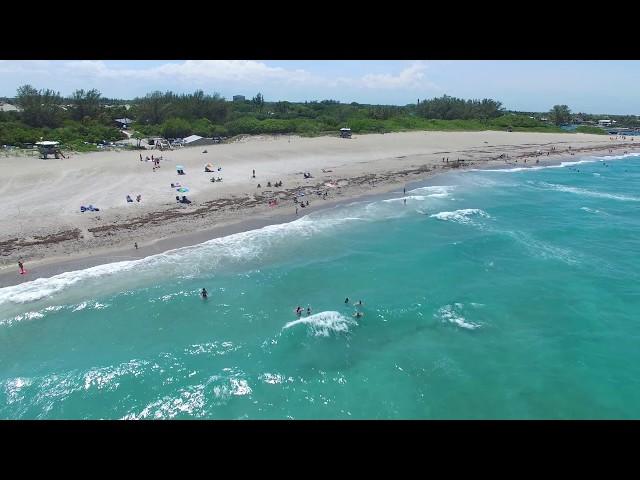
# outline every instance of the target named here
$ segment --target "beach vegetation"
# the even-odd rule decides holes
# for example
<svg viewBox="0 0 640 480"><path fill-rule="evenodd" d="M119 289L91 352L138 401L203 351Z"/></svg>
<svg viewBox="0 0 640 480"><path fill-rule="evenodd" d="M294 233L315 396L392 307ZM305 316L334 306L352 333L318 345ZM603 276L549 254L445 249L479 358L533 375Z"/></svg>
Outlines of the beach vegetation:
<svg viewBox="0 0 640 480"><path fill-rule="evenodd" d="M446 95L403 106L391 105L371 105L354 102L346 103L331 99L296 102L283 101L267 102L261 92L248 100L230 102L217 93L205 93L201 89L189 94L156 91L132 100L105 99L97 89L76 90L67 99L51 89L39 90L28 84L19 88L13 102L21 107L22 111L0 112L0 143L10 145L34 143L42 139L59 141L66 145L81 145L81 149L88 149L87 144L116 141L126 138L114 120L121 118L131 118L134 122L130 126L139 149L143 139L159 136L167 138L182 138L193 134L205 137L230 137L240 135L270 135L295 134L303 136L336 135L341 127L349 127L356 134L425 130L430 131L468 131L499 130L541 132L565 132L558 127L572 120L571 112L566 105L557 105L548 113L509 112L495 99L473 99L467 100ZM601 129L584 126L575 131L587 133L602 133ZM640 122L636 117L629 117L629 123ZM586 114L579 114L584 121L592 118ZM551 121L542 121L548 115Z"/></svg>

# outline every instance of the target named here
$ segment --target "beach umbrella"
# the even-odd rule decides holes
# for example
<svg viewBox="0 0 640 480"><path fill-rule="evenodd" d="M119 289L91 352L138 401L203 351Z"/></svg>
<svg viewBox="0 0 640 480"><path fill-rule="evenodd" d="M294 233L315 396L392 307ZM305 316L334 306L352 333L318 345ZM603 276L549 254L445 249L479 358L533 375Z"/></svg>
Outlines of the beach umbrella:
<svg viewBox="0 0 640 480"><path fill-rule="evenodd" d="M176 170L184 170L184 166L180 165L176 165Z"/></svg>
<svg viewBox="0 0 640 480"><path fill-rule="evenodd" d="M184 193L189 192L189 189L185 187L181 187L176 190L179 192Z"/></svg>

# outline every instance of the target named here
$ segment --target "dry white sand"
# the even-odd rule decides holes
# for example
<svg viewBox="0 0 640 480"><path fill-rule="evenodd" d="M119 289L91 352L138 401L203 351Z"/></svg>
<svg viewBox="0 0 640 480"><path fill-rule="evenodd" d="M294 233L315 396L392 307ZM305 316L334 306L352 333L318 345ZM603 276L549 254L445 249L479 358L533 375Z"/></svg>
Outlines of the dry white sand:
<svg viewBox="0 0 640 480"><path fill-rule="evenodd" d="M417 180L442 168L442 156L452 162L459 158L475 164L506 163L497 156L507 154L510 162L521 162L538 150L545 152L541 160L547 161L546 153L555 145L557 154L568 155L566 150L604 152L635 148L630 140L612 140L607 136L576 134L547 134L486 131L482 132L417 132L365 135L355 135L351 140L332 137L304 138L292 136L252 137L236 143L187 148L170 151L147 150L142 156L162 156L161 168L154 173L151 162L139 161L139 151L105 152L72 155L69 159L3 158L5 181L0 184L0 194L4 203L0 216L4 228L0 234L0 255L2 268L14 269L17 259L22 256L28 264L131 247L136 240L142 247L176 235L202 231L250 216L270 216L294 212L291 189L342 179L343 189L328 188L330 201L349 198L391 188L409 180ZM186 196L195 202L189 206L176 204L175 195L183 195L170 187L171 182L179 182L190 189ZM276 209L267 206L268 198L279 189L281 201ZM205 174L204 166L207 162L223 169L219 172ZM80 205L100 207L100 212L80 213ZM142 202L126 203L126 195L142 195ZM267 181L284 183L282 189L266 188ZM177 176L175 165L183 165L187 175ZM311 209L326 202L318 197L312 200ZM222 177L222 182L210 183L211 176ZM314 178L304 180L302 172L310 172Z"/></svg>

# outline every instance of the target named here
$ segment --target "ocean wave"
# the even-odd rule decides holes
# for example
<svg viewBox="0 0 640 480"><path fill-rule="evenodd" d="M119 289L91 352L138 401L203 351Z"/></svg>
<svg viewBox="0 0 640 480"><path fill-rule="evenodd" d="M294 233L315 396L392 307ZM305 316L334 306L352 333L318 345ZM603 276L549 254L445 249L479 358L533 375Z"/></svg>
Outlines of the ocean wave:
<svg viewBox="0 0 640 480"><path fill-rule="evenodd" d="M435 218L439 220L446 221L451 221L464 224L471 223L471 219L469 217L477 215L482 217L491 218L486 212L480 209L460 209L453 211L445 211L430 215L431 218Z"/></svg>
<svg viewBox="0 0 640 480"><path fill-rule="evenodd" d="M640 198L631 196L615 194L604 192L600 192L584 189L582 188L544 182L538 182L538 184L544 188L557 191L585 196L610 199L622 201L631 201L636 202L640 201Z"/></svg>
<svg viewBox="0 0 640 480"><path fill-rule="evenodd" d="M481 325L467 320L462 314L464 307L464 305L460 303L455 303L446 305L440 308L434 316L444 322L453 324L459 327L470 330L474 330L481 327Z"/></svg>
<svg viewBox="0 0 640 480"><path fill-rule="evenodd" d="M592 213L596 214L601 213L601 211L596 209L592 209L588 207L580 207L580 209L590 213Z"/></svg>
<svg viewBox="0 0 640 480"><path fill-rule="evenodd" d="M308 327L308 333L313 336L320 336L327 337L333 334L347 333L351 326L357 325L357 322L335 311L324 311L313 315L289 322L283 327L283 330L291 328L300 325L304 325Z"/></svg>
<svg viewBox="0 0 640 480"><path fill-rule="evenodd" d="M449 196L456 186L452 185L443 185L441 186L430 186L420 187L409 191L410 194L415 195L415 194L422 195L433 198L443 198Z"/></svg>
<svg viewBox="0 0 640 480"><path fill-rule="evenodd" d="M0 305L9 304L23 304L49 298L74 286L82 286L83 291L79 295L86 297L86 292L94 292L99 286L101 295L106 293L104 279L117 277L118 290L123 290L163 278L179 278L197 275L203 270L209 270L236 263L247 263L263 257L268 252L278 252L283 255L293 244L303 242L306 238L364 219L353 215L346 215L343 210L302 217L292 222L266 226L256 230L252 230L210 240L200 244L171 250L140 259L110 263L79 270L66 272L47 278L40 278L13 286L0 288ZM369 217L373 219L384 216L384 211L369 212ZM364 209L360 205L357 210L362 213Z"/></svg>

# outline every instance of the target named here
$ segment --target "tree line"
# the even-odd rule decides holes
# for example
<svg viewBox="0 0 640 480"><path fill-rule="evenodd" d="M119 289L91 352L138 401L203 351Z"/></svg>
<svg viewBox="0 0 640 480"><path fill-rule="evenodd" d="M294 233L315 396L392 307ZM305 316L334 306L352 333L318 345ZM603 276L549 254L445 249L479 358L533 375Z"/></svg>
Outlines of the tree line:
<svg viewBox="0 0 640 480"><path fill-rule="evenodd" d="M75 143L109 141L125 138L113 120L126 117L134 120L133 129L138 133L136 137L159 135L169 138L177 138L195 134L203 136L229 136L241 134L287 134L315 135L335 131L348 125L355 133L379 133L404 130L473 130L510 128L535 131L560 131L552 125L506 111L501 102L493 99L463 99L445 95L404 106L359 104L354 102L348 104L335 100L295 102L281 101L270 102L260 93L245 101L229 101L217 93L206 93L200 89L188 94L156 91L129 101L118 99L105 99L97 89L73 91L67 98L50 89L37 89L29 84L18 88L14 102L21 108L21 112L0 112L0 143L9 144L35 142L41 137ZM559 126L571 119L571 113L567 106L555 106L548 114L554 125Z"/></svg>

